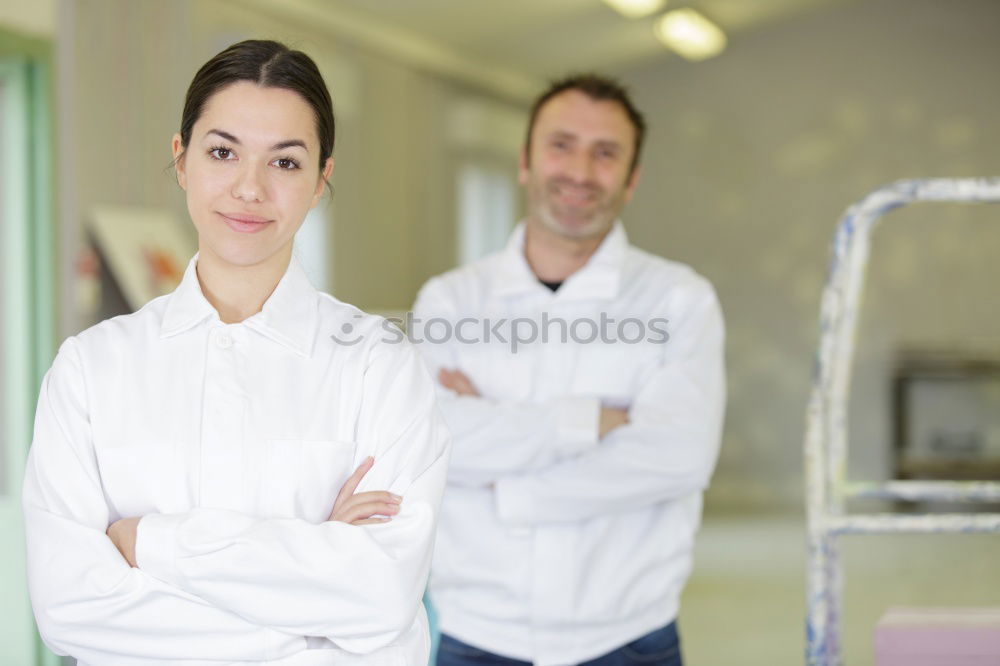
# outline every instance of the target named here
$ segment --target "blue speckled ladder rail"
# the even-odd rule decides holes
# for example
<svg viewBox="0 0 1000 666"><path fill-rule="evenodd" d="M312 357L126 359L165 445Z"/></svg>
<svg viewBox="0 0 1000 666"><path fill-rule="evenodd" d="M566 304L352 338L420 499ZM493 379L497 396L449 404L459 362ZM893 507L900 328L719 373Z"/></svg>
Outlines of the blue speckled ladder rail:
<svg viewBox="0 0 1000 666"><path fill-rule="evenodd" d="M912 202L1000 202L1000 178L904 180L879 188L848 209L840 221L835 234L829 271L821 302L820 335L804 442L808 536L806 658L808 666L840 666L840 618L842 583L837 537L843 534L1000 532L1000 514L979 513L918 515L889 513L869 514L848 514L845 510L846 499L865 498L974 502L1000 502L1000 483L986 482L925 481L852 482L846 480L847 452L846 414L857 320L871 236L878 220L889 211Z"/></svg>

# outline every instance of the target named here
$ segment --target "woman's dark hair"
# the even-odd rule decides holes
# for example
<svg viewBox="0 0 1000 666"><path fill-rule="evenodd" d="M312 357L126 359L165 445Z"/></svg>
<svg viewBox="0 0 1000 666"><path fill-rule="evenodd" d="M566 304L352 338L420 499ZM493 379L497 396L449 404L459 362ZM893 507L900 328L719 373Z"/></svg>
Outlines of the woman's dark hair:
<svg viewBox="0 0 1000 666"><path fill-rule="evenodd" d="M193 126L201 115L208 100L223 88L238 81L249 81L263 87L287 89L299 94L313 110L320 147L319 167L321 171L327 159L332 156L335 137L335 123L330 94L314 61L303 52L291 49L279 42L268 40L247 40L232 45L205 63L195 75L187 91L180 128L181 144L185 151L188 147Z"/></svg>

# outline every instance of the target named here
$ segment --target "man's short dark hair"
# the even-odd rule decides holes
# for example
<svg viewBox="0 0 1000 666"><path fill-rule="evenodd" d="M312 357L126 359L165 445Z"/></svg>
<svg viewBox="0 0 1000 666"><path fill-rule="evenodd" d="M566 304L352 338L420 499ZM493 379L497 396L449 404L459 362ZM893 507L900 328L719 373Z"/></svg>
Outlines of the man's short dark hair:
<svg viewBox="0 0 1000 666"><path fill-rule="evenodd" d="M596 101L612 101L620 104L631 122L635 131L634 151L629 171L630 176L637 166L646 130L645 122L642 115L634 105L625 87L612 78L593 73L574 74L552 83L549 88L536 99L531 110L525 143L526 159L530 161L531 140L533 128L541 108L553 97L569 90L577 90Z"/></svg>

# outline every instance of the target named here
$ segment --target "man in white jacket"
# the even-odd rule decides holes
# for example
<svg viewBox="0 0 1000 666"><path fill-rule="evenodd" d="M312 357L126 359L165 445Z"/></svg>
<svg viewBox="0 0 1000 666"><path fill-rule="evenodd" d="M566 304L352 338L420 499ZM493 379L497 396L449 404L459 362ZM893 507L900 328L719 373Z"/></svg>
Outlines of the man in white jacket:
<svg viewBox="0 0 1000 666"><path fill-rule="evenodd" d="M629 246L619 215L637 186L645 121L616 81L583 74L556 83L535 102L519 164L519 178L526 191L528 211L503 251L430 280L419 293L411 330L440 385L442 410L455 439L429 588L443 634L437 665L492 664L681 665L676 622L680 595L692 566L693 538L700 520L701 500L717 458L724 407L723 320L711 283L687 267Z"/></svg>

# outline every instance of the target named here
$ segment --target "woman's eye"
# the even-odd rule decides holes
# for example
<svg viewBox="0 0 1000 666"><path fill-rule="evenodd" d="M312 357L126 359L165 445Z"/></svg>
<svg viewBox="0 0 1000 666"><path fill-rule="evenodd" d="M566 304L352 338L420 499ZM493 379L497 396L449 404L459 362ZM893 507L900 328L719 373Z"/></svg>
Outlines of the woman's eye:
<svg viewBox="0 0 1000 666"><path fill-rule="evenodd" d="M275 163L279 168L287 170L291 170L299 168L298 164L295 160L288 158L281 158L275 161Z"/></svg>
<svg viewBox="0 0 1000 666"><path fill-rule="evenodd" d="M222 160L229 160L232 156L232 152L230 149L223 147L216 147L209 151L210 156L215 159Z"/></svg>

